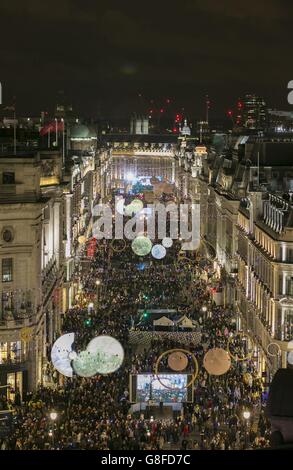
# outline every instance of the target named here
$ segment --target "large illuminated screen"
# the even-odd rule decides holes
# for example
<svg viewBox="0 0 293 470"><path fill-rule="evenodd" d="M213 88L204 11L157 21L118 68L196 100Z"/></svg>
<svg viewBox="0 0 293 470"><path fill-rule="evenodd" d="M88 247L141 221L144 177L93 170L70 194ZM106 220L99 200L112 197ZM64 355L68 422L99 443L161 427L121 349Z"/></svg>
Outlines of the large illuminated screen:
<svg viewBox="0 0 293 470"><path fill-rule="evenodd" d="M162 401L166 403L179 402L187 401L187 389L186 387L188 378L187 374L159 374L160 382L155 375L147 374L139 374L137 377L137 387L136 394L137 402L146 402L150 400L158 401Z"/></svg>

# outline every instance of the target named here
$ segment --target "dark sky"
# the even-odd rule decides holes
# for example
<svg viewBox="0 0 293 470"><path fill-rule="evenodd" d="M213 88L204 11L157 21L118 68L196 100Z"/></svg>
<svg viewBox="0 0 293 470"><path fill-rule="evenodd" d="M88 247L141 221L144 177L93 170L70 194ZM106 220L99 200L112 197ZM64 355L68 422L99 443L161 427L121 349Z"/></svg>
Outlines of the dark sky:
<svg viewBox="0 0 293 470"><path fill-rule="evenodd" d="M172 98L177 109L184 107L193 118L204 114L204 96L208 92L212 103L211 116L221 117L243 92L252 91L263 95L270 106L287 110L287 83L293 76L293 6L291 0L178 0L174 1L110 0L0 0L0 80L3 86L4 101L8 102L16 94L18 112L38 112L43 109L51 109L59 89L63 89L78 111L85 114L127 115L139 105L139 92L148 100Z"/></svg>

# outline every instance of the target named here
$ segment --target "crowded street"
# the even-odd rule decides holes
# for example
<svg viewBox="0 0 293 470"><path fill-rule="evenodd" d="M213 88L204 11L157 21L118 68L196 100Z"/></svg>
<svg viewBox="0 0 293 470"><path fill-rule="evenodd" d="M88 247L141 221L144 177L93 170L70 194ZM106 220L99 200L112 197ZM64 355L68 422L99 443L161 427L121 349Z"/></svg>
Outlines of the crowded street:
<svg viewBox="0 0 293 470"><path fill-rule="evenodd" d="M220 306L214 302L211 289L212 276L207 276L208 268L202 268L204 257L198 252L186 252L183 259L179 241L175 240L165 259L157 260L149 255L142 257L133 252L130 241L97 240L94 252L87 260L76 267L75 277L79 287L74 304L65 314L62 325L62 335L75 332L74 349L81 352L91 339L100 335L107 335L119 340L124 350L124 360L122 366L112 374L81 377L76 374L66 378L56 370L52 363L48 363L46 371L46 384L39 385L37 391L24 395L22 401L16 400L1 404L2 409L11 409L13 414L13 433L1 442L1 449L30 450L48 449L155 450L161 449L203 450L212 449L216 450L249 449L267 447L269 442L269 426L264 416L265 396L262 382L248 349L248 343L242 341L241 333L237 331L235 309L232 305ZM129 387L130 377L154 373L157 360L162 352L176 349L189 351L195 356L198 364L198 373L193 383L191 400L182 401L180 411L176 413L164 410L163 403L152 411L146 407L144 411L135 409ZM179 332L155 332L149 321L152 311L174 309L193 322L197 341L186 328ZM228 343L233 357L231 367L224 375L210 375L203 366L204 357L207 351L213 348L227 349ZM165 359L160 365L160 373L172 374L169 364ZM131 341L131 336L139 332L139 342ZM193 373L190 360L184 373Z"/></svg>

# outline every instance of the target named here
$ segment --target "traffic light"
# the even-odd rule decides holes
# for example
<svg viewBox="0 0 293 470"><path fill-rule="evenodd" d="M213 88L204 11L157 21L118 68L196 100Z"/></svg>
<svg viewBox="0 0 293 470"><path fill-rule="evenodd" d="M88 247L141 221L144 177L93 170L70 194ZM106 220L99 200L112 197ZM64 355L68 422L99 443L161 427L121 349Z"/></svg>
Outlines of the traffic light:
<svg viewBox="0 0 293 470"><path fill-rule="evenodd" d="M144 311L143 316L144 318L148 318L149 314L147 311Z"/></svg>
<svg viewBox="0 0 293 470"><path fill-rule="evenodd" d="M92 323L92 319L91 318L87 318L85 321L85 326L89 327L89 325L90 327Z"/></svg>
<svg viewBox="0 0 293 470"><path fill-rule="evenodd" d="M148 301L149 300L149 296L145 294L144 293L143 298L144 300Z"/></svg>

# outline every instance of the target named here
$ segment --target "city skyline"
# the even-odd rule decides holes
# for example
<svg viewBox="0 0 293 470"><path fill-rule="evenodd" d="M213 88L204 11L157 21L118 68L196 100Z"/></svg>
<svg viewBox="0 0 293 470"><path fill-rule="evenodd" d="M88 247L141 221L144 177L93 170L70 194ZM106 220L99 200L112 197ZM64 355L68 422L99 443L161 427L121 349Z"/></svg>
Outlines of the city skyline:
<svg viewBox="0 0 293 470"><path fill-rule="evenodd" d="M292 6L280 0L261 1L256 4L249 0L240 6L226 0L220 4L213 1L203 2L185 1L181 8L175 8L167 2L149 2L143 10L132 0L120 5L112 1L106 5L88 0L80 4L73 0L45 4L30 0L25 5L4 0L1 5L1 50L0 79L3 85L3 102L9 104L15 95L19 112L36 113L55 105L58 90L64 90L69 99L82 114L93 116L97 114L123 116L136 110L141 100L140 93L149 103L152 99L163 102L168 97L197 118L204 117L205 95L209 94L211 101L211 117L220 118L243 93L253 92L264 97L274 107L289 109L287 98L287 85L291 78L290 53L290 13Z"/></svg>

